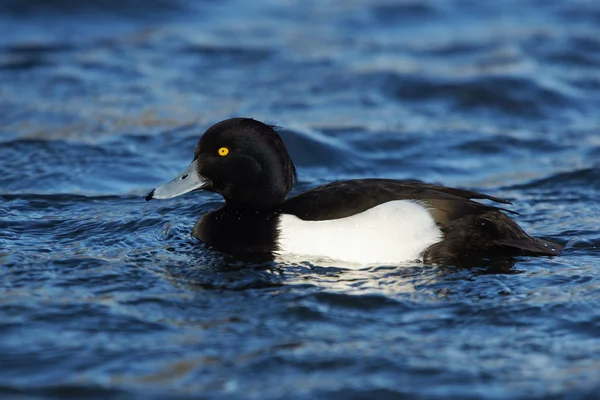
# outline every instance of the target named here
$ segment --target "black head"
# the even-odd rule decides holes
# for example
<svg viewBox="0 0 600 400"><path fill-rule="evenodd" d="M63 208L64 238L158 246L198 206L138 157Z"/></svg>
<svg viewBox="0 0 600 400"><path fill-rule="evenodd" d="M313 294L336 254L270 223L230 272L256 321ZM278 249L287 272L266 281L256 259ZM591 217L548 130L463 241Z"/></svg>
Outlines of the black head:
<svg viewBox="0 0 600 400"><path fill-rule="evenodd" d="M150 193L147 198L167 198L200 188L222 194L228 206L235 208L250 210L261 210L270 208L280 204L291 190L296 178L295 167L280 137L273 127L249 118L232 118L218 123L209 128L201 137L195 150L193 163L180 177ZM168 191L172 187L186 185L187 190L176 189L172 192Z"/></svg>

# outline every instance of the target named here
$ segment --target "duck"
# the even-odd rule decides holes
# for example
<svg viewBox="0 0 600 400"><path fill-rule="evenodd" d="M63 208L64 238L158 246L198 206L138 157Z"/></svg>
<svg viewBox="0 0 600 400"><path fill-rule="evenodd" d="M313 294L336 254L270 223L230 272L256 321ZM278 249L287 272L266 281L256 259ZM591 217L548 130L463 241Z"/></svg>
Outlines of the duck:
<svg viewBox="0 0 600 400"><path fill-rule="evenodd" d="M409 180L370 178L331 182L289 197L297 178L296 168L280 136L280 128L249 118L240 117L221 121L208 128L198 141L191 164L175 179L148 192L145 200L170 199L190 192L202 190L219 194L225 200L221 206L201 216L194 225L191 235L218 252L244 255L263 254L274 259L289 256L311 259L327 259L362 264L382 264L412 262L437 262L478 258L526 256L556 256L563 250L562 245L528 235L508 214L518 214L498 205L511 203L506 200L474 191ZM477 201L486 200L495 205Z"/></svg>

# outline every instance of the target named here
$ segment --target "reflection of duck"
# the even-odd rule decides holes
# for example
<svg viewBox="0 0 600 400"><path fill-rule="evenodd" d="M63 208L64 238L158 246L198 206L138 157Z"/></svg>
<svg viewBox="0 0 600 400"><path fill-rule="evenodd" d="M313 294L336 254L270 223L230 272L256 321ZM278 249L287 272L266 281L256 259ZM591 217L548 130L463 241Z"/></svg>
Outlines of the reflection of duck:
<svg viewBox="0 0 600 400"><path fill-rule="evenodd" d="M362 179L330 183L286 199L296 179L295 167L281 139L272 127L252 119L234 118L217 123L206 131L199 141L191 164L178 178L149 192L145 199L167 199L195 190L202 189L218 193L226 199L223 206L202 216L195 225L193 235L217 250L233 253L269 253L275 255L301 255L323 257L361 263L391 263L421 259L428 261L507 255L555 255L561 252L562 246L527 235L513 220L503 213L504 209L479 203L470 199L485 199L501 203L509 203L494 197L471 191L415 182L384 179Z"/></svg>

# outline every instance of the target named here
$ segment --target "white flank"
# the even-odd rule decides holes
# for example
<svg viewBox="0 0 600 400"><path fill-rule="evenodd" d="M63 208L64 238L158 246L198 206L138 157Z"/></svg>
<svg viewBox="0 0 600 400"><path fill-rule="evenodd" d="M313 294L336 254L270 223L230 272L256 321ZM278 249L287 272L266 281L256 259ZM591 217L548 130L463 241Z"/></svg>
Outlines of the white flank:
<svg viewBox="0 0 600 400"><path fill-rule="evenodd" d="M281 214L278 225L280 234L278 241L279 251L277 256L296 255L306 256L311 258L320 257L360 264L395 263L418 260L422 251L441 240L442 234L427 208L416 201L398 200L381 204L356 215L340 219L317 221L306 221L290 214Z"/></svg>

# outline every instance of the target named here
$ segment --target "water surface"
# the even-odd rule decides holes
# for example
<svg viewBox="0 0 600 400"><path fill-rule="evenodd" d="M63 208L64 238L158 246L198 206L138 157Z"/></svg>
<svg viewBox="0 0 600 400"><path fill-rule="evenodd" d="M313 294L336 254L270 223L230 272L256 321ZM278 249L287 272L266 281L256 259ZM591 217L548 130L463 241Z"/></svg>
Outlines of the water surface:
<svg viewBox="0 0 600 400"><path fill-rule="evenodd" d="M425 397L430 398L594 398L600 389L600 202L600 5L591 1L365 1L171 1L87 2L7 0L0 3L0 393L4 397L127 397L300 399ZM231 116L249 116L288 128L284 138L299 171L298 191L332 180L367 177L409 178L478 190L513 201L519 223L529 232L567 245L561 258L518 258L507 274L488 269L490 262L480 262L472 268L415 264L348 270L343 265L252 263L212 251L189 236L196 218L220 204L218 196L200 192L168 201L145 203L145 191L170 179L189 164L197 138L211 124Z"/></svg>

